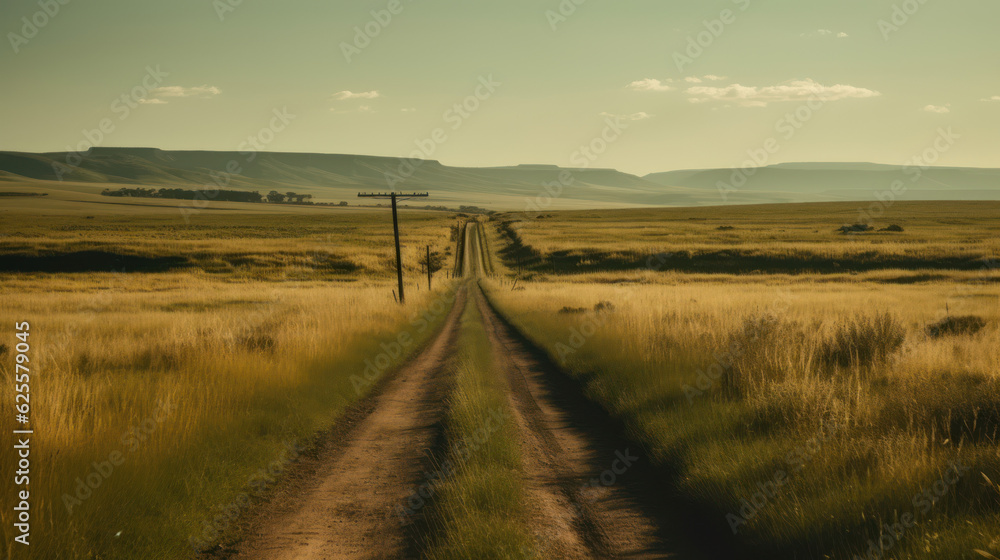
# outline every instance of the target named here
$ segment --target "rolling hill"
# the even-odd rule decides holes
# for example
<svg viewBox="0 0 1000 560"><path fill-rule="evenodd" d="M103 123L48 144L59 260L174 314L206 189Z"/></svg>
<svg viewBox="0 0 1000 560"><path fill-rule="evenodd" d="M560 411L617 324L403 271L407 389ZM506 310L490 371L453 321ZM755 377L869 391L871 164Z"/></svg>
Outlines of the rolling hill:
<svg viewBox="0 0 1000 560"><path fill-rule="evenodd" d="M0 172L7 173L0 180L67 181L115 185L142 185L151 187L224 188L248 190L309 193L318 202L354 199L359 191L386 191L392 189L432 192L431 204L452 206L469 205L523 209L534 199L541 210L580 207L622 207L702 204L693 191L684 187L666 187L612 169L567 170L554 166L540 165L488 168L449 167L432 160L406 160L398 158L349 155L259 152L255 153L192 151L167 151L143 148L94 148L87 153L76 168L66 167L67 154L0 152ZM554 202L545 205L546 184L559 184L549 189L558 194Z"/></svg>
<svg viewBox="0 0 1000 560"><path fill-rule="evenodd" d="M114 188L127 185L154 187L213 188L308 193L318 202L353 201L359 191L384 191L392 189L432 192L428 204L447 206L472 205L501 209L529 209L538 210L835 201L871 201L896 186L895 197L900 200L1000 200L1000 169L930 167L925 169L866 163L795 163L756 168L741 185L742 171L731 169L680 170L639 177L612 169L568 169L550 165L525 165L485 168L451 167L437 161L356 155L263 152L167 151L154 148L93 148L76 161L67 153L0 152L0 183L40 183L61 181Z"/></svg>
<svg viewBox="0 0 1000 560"><path fill-rule="evenodd" d="M865 163L788 163L754 169L750 174L734 169L685 170L651 174L644 177L647 181L666 186L687 188L704 196L714 194L718 202L722 202L721 192L726 192L727 203L811 202L834 201L875 201L877 196L886 197L888 192L897 200L1000 200L1000 169L930 167L923 169L910 167ZM745 185L739 183L745 177Z"/></svg>

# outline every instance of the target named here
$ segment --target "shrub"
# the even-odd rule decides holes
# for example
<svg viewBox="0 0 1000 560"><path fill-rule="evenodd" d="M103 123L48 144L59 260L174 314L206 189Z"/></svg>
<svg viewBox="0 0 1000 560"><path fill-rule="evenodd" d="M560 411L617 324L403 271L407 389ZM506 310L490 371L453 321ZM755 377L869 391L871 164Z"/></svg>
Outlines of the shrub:
<svg viewBox="0 0 1000 560"><path fill-rule="evenodd" d="M594 310L597 312L608 311L612 311L616 308L613 303L608 301L601 301L594 305Z"/></svg>
<svg viewBox="0 0 1000 560"><path fill-rule="evenodd" d="M572 307L566 306L559 310L559 314L573 314L582 313L586 312L586 309L581 307Z"/></svg>
<svg viewBox="0 0 1000 560"><path fill-rule="evenodd" d="M904 232L904 230L901 226L893 224L881 229L881 230L878 231L887 232L895 232L899 233Z"/></svg>
<svg viewBox="0 0 1000 560"><path fill-rule="evenodd" d="M933 338L938 338L943 336L972 335L976 334L986 326L985 320L977 316L959 316L955 317L949 316L942 320L927 327L926 331L929 336Z"/></svg>
<svg viewBox="0 0 1000 560"><path fill-rule="evenodd" d="M892 315L887 313L871 317L857 317L838 325L833 337L823 343L820 354L823 361L830 365L838 365L842 367L861 366L872 366L885 361L894 352L902 346L905 340L905 329Z"/></svg>
<svg viewBox="0 0 1000 560"><path fill-rule="evenodd" d="M730 397L745 397L753 388L772 382L778 382L784 379L786 372L783 357L788 346L788 338L793 336L792 327L771 315L763 315L746 318L741 327L730 335L729 340L728 356L731 362L723 371L721 385L724 392Z"/></svg>
<svg viewBox="0 0 1000 560"><path fill-rule="evenodd" d="M269 334L260 329L255 329L250 332L244 334L237 339L240 345L249 350L255 352L273 352L277 346L277 341Z"/></svg>
<svg viewBox="0 0 1000 560"><path fill-rule="evenodd" d="M839 232L843 234L854 233L866 232L870 231L875 228L867 224L862 224L858 224L850 225L851 226L845 225L838 229Z"/></svg>

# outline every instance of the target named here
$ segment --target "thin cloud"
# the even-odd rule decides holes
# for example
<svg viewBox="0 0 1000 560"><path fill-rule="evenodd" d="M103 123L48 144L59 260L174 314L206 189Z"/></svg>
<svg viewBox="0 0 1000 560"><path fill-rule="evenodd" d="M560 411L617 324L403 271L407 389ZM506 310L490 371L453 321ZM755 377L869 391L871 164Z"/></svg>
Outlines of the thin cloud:
<svg viewBox="0 0 1000 560"><path fill-rule="evenodd" d="M623 120L636 121L645 120L656 116L645 112L639 112L631 114L614 114L606 112L601 112L600 116L612 118L617 118Z"/></svg>
<svg viewBox="0 0 1000 560"><path fill-rule="evenodd" d="M699 86L688 88L686 92L691 103L705 103L713 101L731 102L742 107L765 107L771 103L808 100L816 97L825 101L834 101L851 98L869 98L881 96L880 92L844 84L825 86L811 79L794 80L777 85L760 87L735 84L721 87Z"/></svg>
<svg viewBox="0 0 1000 560"><path fill-rule="evenodd" d="M172 86L166 86L155 88L150 90L148 96L139 102L146 104L164 104L168 103L167 98L197 98L206 99L222 94L218 87L205 85L194 87Z"/></svg>
<svg viewBox="0 0 1000 560"><path fill-rule="evenodd" d="M993 96L989 98L985 98L981 99L981 101L986 102L996 102L1000 101L1000 96Z"/></svg>
<svg viewBox="0 0 1000 560"><path fill-rule="evenodd" d="M666 82L656 79L647 78L642 80L635 81L628 84L627 89L638 91L651 91L662 92L671 91L676 88L669 86Z"/></svg>
<svg viewBox="0 0 1000 560"><path fill-rule="evenodd" d="M373 99L380 98L381 94L376 90L365 92L357 92L357 93L347 90L338 92L333 95L334 99L338 101L357 99Z"/></svg>
<svg viewBox="0 0 1000 560"><path fill-rule="evenodd" d="M931 105L924 106L923 111L928 112L942 114L946 114L951 112L950 105L944 106Z"/></svg>
<svg viewBox="0 0 1000 560"><path fill-rule="evenodd" d="M714 75L710 74L710 75L701 76L701 77L696 76L692 76L684 78L685 82L692 83L702 83L708 81L721 81L727 78L723 76Z"/></svg>
<svg viewBox="0 0 1000 560"><path fill-rule="evenodd" d="M802 33L800 36L804 38L813 37L826 37L833 36L837 38L846 38L850 36L845 32L835 32L829 29L820 29L812 32Z"/></svg>
<svg viewBox="0 0 1000 560"><path fill-rule="evenodd" d="M329 109L333 112L337 114L367 113L373 113L377 112L370 106L366 105L362 105L354 109L349 109L343 110L335 108Z"/></svg>

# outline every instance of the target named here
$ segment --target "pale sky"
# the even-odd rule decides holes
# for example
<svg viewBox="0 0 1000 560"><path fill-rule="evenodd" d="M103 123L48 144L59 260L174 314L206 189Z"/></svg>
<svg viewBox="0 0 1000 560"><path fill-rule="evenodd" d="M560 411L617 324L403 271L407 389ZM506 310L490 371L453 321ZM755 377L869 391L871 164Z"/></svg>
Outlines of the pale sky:
<svg viewBox="0 0 1000 560"><path fill-rule="evenodd" d="M353 2L309 0L63 0L54 16L45 13L37 0L4 0L0 7L2 90L0 150L64 151L93 143L103 146L147 146L168 149L238 150L252 134L265 150L407 156L417 150L450 166L486 166L534 163L615 168L637 174L678 169L737 166L765 145L776 146L765 163L800 161L867 161L903 164L932 145L942 127L960 137L937 165L996 167L1000 124L1000 40L994 28L1000 19L1000 3L993 0L663 0L382 0ZM295 116L280 132L260 132L272 124L275 109ZM580 147L592 144L599 151L585 156ZM798 111L804 122L781 120ZM107 133L93 133L106 118ZM699 37L704 46L685 52ZM474 110L454 111L456 102Z"/></svg>

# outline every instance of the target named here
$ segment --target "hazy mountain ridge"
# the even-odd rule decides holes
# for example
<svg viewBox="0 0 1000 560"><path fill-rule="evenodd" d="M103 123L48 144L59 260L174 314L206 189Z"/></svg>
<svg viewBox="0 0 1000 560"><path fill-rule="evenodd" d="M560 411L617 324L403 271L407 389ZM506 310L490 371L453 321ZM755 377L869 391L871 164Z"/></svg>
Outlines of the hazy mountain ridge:
<svg viewBox="0 0 1000 560"><path fill-rule="evenodd" d="M266 152L167 151L151 148L93 148L72 168L72 154L0 152L0 180L67 181L108 185L141 185L149 187L215 188L310 193L319 202L354 198L358 191L431 191L436 204L466 204L510 208L533 207L537 210L589 207L677 206L758 203L872 200L901 180L905 188L896 198L912 200L1000 200L1000 169L948 168L909 169L899 166L865 163L789 163L755 169L751 175L732 169L682 170L638 176L611 169L569 169L543 164L475 168L446 166L435 160L412 161L400 158L358 155ZM738 181L746 175L745 185Z"/></svg>
<svg viewBox="0 0 1000 560"><path fill-rule="evenodd" d="M869 163L789 163L753 169L750 173L737 169L684 170L646 175L645 180L663 185L688 187L702 193L725 192L728 202L803 202L865 200L874 200L892 195L895 199L920 200L1000 200L1000 169L943 167L922 168Z"/></svg>
<svg viewBox="0 0 1000 560"><path fill-rule="evenodd" d="M471 194L471 202L495 197L524 199L546 194L544 184L559 181L563 169L553 166L522 166L507 168L466 168L445 166L434 160L411 161L399 158L350 155L260 152L256 153L193 151L169 151L141 148L96 148L87 153L77 167L67 170L67 154L0 152L0 171L30 180L51 181L62 179L68 181L109 184L140 185L152 187L222 188L308 192L319 200L352 197L359 191L384 191L392 189L431 191L438 195L450 193L457 199ZM635 176L608 169L572 170L572 181L559 192L559 198L619 206L646 205L695 204L686 188L665 188Z"/></svg>

